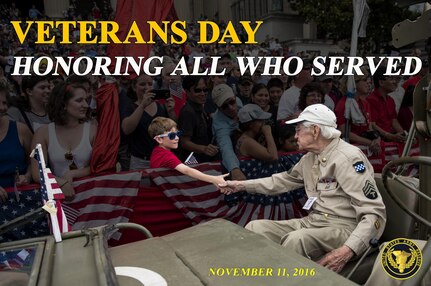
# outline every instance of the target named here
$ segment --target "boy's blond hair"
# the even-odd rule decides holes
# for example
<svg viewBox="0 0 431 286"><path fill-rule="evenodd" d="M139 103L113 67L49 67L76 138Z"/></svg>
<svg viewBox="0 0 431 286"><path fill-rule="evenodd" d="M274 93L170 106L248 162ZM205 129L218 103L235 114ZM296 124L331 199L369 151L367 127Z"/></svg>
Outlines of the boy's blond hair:
<svg viewBox="0 0 431 286"><path fill-rule="evenodd" d="M161 117L157 117L152 120L152 121L150 125L149 124L148 132L151 138L153 138L166 132L169 132L172 128L177 127L177 126L176 122L169 118Z"/></svg>

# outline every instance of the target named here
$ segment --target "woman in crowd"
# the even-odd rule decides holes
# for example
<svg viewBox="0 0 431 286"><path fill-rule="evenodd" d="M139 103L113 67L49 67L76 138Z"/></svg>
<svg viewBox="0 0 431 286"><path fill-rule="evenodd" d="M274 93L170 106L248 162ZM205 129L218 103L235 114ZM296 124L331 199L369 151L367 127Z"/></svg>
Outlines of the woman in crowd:
<svg viewBox="0 0 431 286"><path fill-rule="evenodd" d="M300 94L298 98L298 111L292 114L285 119L290 120L297 118L302 111L308 106L314 104L322 103L322 105L325 101L324 91L322 89L319 83L313 82L309 82L304 85L300 90Z"/></svg>
<svg viewBox="0 0 431 286"><path fill-rule="evenodd" d="M372 130L373 128L371 123L369 103L365 100L371 90L371 78L368 71L365 67L361 67L361 73L364 75L354 75L354 77L356 88L356 92L354 96L354 101L352 102L350 107L351 111L351 118L349 121L350 126L349 139L351 143L368 146L371 152L376 155L381 153L380 138L377 132ZM335 111L337 118L338 129L342 132L343 136L345 135L345 128L346 122L345 113L347 96L343 96L337 104ZM341 84L340 89L343 94L347 94L347 83L348 77L344 76L341 80Z"/></svg>
<svg viewBox="0 0 431 286"><path fill-rule="evenodd" d="M46 160L56 178L58 183L67 199L72 199L74 196L74 189L72 183L74 179L90 175L90 159L92 152L92 147L97 131L97 125L95 121L88 122L89 114L88 102L89 97L84 87L76 84L60 83L55 87L50 96L47 107L47 113L53 122L38 129L33 138L32 144L33 148L40 142ZM39 174L36 160L32 159L32 166L33 178L39 182Z"/></svg>
<svg viewBox="0 0 431 286"><path fill-rule="evenodd" d="M43 125L50 123L50 120L47 113L46 107L51 90L51 85L48 77L33 75L23 77L22 82L22 96L18 96L12 107L8 111L9 116L14 120L20 122L25 123L29 128L32 133L35 133L37 129Z"/></svg>
<svg viewBox="0 0 431 286"><path fill-rule="evenodd" d="M130 164L130 170L138 170L150 167L150 158L154 145L154 140L148 135L148 128L153 119L157 117L168 117L168 112L165 107L165 106L153 100L155 95L152 91L153 85L153 79L149 75L142 74L134 80L130 91L129 92L131 98L135 97L135 101L127 100L120 102L121 129L126 136L128 136L131 155Z"/></svg>
<svg viewBox="0 0 431 286"><path fill-rule="evenodd" d="M31 133L25 124L18 122L9 119L7 114L9 99L9 93L7 87L0 86L0 201L5 201L9 198L4 188L10 187L28 184L31 180L31 173L28 167L32 133Z"/></svg>
<svg viewBox="0 0 431 286"><path fill-rule="evenodd" d="M324 97L324 93L319 83L312 82L307 84L302 88L300 92L300 96L298 100L298 106L300 110L301 111L302 111L307 107L311 105L320 103L323 104L325 100Z"/></svg>
<svg viewBox="0 0 431 286"><path fill-rule="evenodd" d="M248 104L239 110L238 114L239 122L240 122L239 127L242 133L237 133L233 135L234 141L235 151L238 157L245 156L264 161L273 161L278 159L277 148L271 131L271 127L264 122L271 117L271 113L265 112L257 104ZM260 144L256 139L263 135L265 139L265 145Z"/></svg>

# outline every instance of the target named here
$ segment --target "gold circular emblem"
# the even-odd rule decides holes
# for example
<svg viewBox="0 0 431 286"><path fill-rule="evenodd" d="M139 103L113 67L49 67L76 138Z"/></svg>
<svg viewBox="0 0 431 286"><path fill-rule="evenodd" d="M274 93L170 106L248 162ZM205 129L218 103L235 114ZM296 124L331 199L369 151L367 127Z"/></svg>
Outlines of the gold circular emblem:
<svg viewBox="0 0 431 286"><path fill-rule="evenodd" d="M391 241L385 246L382 252L381 257L381 263L386 273L393 278L399 280L404 280L409 278L413 276L417 273L420 268L422 264L422 253L418 246L412 241L408 239L404 238L399 238Z"/></svg>

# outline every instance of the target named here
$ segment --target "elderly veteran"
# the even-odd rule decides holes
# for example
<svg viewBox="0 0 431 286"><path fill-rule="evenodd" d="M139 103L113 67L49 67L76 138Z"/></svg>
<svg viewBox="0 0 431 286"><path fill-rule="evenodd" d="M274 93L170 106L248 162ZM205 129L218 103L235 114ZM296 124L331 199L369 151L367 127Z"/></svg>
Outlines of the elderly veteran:
<svg viewBox="0 0 431 286"><path fill-rule="evenodd" d="M367 248L371 238L379 238L383 231L386 221L385 207L376 185L372 166L363 153L356 147L347 143L340 138L340 132L336 128L336 116L329 108L322 104L309 105L296 119L285 122L289 124L297 123L295 136L300 150L308 151L290 171L276 174L271 177L244 181L229 181L225 184L220 186L223 193L227 194L234 192L245 190L250 193L260 193L274 195L294 190L304 186L309 199L302 208L310 210L309 216L303 218L280 221L262 220L255 220L246 225L247 229L260 234L272 240L337 272L341 271L347 262L351 259L362 254Z"/></svg>

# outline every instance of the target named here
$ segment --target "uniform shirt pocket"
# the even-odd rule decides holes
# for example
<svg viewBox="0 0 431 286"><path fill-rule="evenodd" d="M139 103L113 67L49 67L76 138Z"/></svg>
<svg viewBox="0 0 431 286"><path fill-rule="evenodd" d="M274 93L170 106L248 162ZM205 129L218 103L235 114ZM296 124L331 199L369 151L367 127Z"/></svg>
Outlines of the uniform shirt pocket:
<svg viewBox="0 0 431 286"><path fill-rule="evenodd" d="M331 191L336 190L338 186L338 182L334 179L336 178L323 178L319 180L317 184L317 190L320 191L324 192L325 191Z"/></svg>

